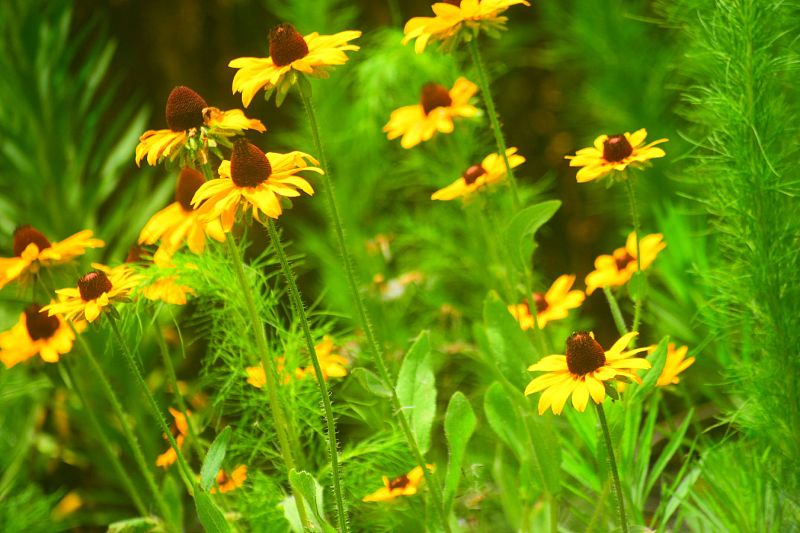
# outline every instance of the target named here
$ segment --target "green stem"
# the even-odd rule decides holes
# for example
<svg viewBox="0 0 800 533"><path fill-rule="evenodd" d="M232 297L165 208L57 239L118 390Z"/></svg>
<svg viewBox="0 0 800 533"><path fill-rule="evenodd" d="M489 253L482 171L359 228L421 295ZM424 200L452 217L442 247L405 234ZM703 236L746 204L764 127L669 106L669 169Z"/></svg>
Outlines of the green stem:
<svg viewBox="0 0 800 533"><path fill-rule="evenodd" d="M239 282L240 288L244 298L255 338L265 376L267 392L276 432L278 437L280 450L288 476L292 470L296 470L296 465L289 440L289 427L278 392L279 385L273 359L270 356L263 323L256 306L253 294L253 290L248 281L245 273L242 258L239 250L230 233L226 231L226 242L233 265L235 274ZM309 523L302 496L293 488L294 497L301 523L306 527Z"/></svg>
<svg viewBox="0 0 800 533"><path fill-rule="evenodd" d="M640 240L641 236L640 222L635 193L632 180L632 176L627 176L625 180L627 194L633 222L636 241L636 255L637 269L636 276L636 293L634 315L632 331L638 331L641 315L644 286L644 277L641 266Z"/></svg>
<svg viewBox="0 0 800 533"><path fill-rule="evenodd" d="M442 526L446 533L451 531L444 505L441 486L436 475L430 472L406 417L396 391L394 383L384 362L382 352L368 315L363 297L359 289L354 267L345 242L344 232L339 213L329 169L322 146L315 112L313 104L310 84L304 76L298 75L298 87L308 119L314 146L322 168L326 173L322 176L323 192L331 219L339 254L343 264L348 284L358 316L369 346L372 358L376 365L382 382L385 388L390 391L393 410L415 461L421 468L426 481L431 488L430 493L441 520Z"/></svg>
<svg viewBox="0 0 800 533"><path fill-rule="evenodd" d="M519 211L520 203L517 187L516 180L506 152L507 149L505 141L491 91L487 73L482 61L478 47L477 41L477 37L473 37L470 41L470 49L473 62L477 70L479 84L487 111L492 127L498 150L502 157L505 164L508 176L508 180L511 189L514 211Z"/></svg>
<svg viewBox="0 0 800 533"><path fill-rule="evenodd" d="M330 461L334 495L336 500L338 521L340 532L344 533L349 530L346 511L341 486L337 436L330 394L318 359L307 316L303 301L295 280L294 274L279 236L273 219L269 217L267 227L271 240L276 251L289 289L290 298L296 314L300 319L306 346L310 356L315 373L323 406L327 429L328 448Z"/></svg>
<svg viewBox="0 0 800 533"><path fill-rule="evenodd" d="M602 404L595 404L603 434L606 448L609 467L613 483L614 493L617 500L620 523L620 527L623 533L628 533L629 529L624 506L624 499L622 491L609 429Z"/></svg>
<svg viewBox="0 0 800 533"><path fill-rule="evenodd" d="M604 286L603 291L608 302L611 313L619 333L622 336L628 333L622 314L617 301L611 290L608 286Z"/></svg>

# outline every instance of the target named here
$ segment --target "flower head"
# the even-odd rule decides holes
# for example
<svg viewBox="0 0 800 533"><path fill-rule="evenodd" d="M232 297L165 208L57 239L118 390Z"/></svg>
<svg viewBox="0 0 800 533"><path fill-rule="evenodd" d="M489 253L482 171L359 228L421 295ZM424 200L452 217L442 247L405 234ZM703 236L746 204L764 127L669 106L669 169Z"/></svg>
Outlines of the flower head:
<svg viewBox="0 0 800 533"><path fill-rule="evenodd" d="M668 139L660 139L644 145L647 134L647 130L643 128L631 134L627 132L623 134L607 135L601 135L595 139L594 146L578 150L574 156L565 156L570 162L570 167L582 167L577 174L577 181L582 183L599 179L613 171L623 171L628 166L639 167L645 164L648 160L665 156L665 152L655 145L666 142Z"/></svg>
<svg viewBox="0 0 800 533"><path fill-rule="evenodd" d="M216 478L216 482L219 488L219 493L226 493L234 490L242 486L247 478L247 469L246 465L239 465L228 475L224 470L220 469ZM209 491L214 495L217 491L216 486Z"/></svg>
<svg viewBox="0 0 800 533"><path fill-rule="evenodd" d="M304 370L296 367L292 373L286 372L285 361L285 357L278 357L276 360L276 371L281 378L281 382L285 385L291 382L293 376L297 380L303 379L306 375ZM258 366L246 367L247 383L257 388L262 389L266 384L266 376L263 364L259 364Z"/></svg>
<svg viewBox="0 0 800 533"><path fill-rule="evenodd" d="M478 90L477 85L462 77L457 79L452 89L448 90L444 86L431 82L423 86L419 103L399 108L391 113L389 122L384 126L383 131L387 133L387 138L391 140L401 137L401 147L408 149L430 139L436 132L451 133L454 129L454 119L473 117L478 114L478 109L468 103Z"/></svg>
<svg viewBox="0 0 800 533"><path fill-rule="evenodd" d="M585 280L587 288L587 294L591 295L596 288L621 286L627 283L638 269L636 235L633 231L627 238L625 247L616 249L612 255L600 255L595 261L595 270L588 274ZM641 255L640 261L642 270L647 269L657 256L666 246L662 234L653 234L643 237L639 243L639 248Z"/></svg>
<svg viewBox="0 0 800 533"><path fill-rule="evenodd" d="M686 357L688 350L688 346L683 346L676 349L675 343L668 343L668 351L664 367L656 383L660 387L665 387L672 384L676 384L680 382L678 375L685 370L695 362L695 357Z"/></svg>
<svg viewBox="0 0 800 533"><path fill-rule="evenodd" d="M178 448L182 448L186 435L188 435L188 421L186 416L182 412L170 407L168 409L173 418L173 423L170 428L171 433L177 444ZM177 453L173 447L169 446L165 452L159 455L156 461L156 465L166 469L177 461ZM163 439L167 440L167 436L163 435ZM187 414L192 415L188 410Z"/></svg>
<svg viewBox="0 0 800 533"><path fill-rule="evenodd" d="M359 51L359 47L348 42L361 36L361 31L345 31L332 35L320 35L315 32L303 37L291 24L283 23L272 29L269 35L269 45L270 57L264 58L246 57L233 59L228 66L237 69L232 84L232 93L242 93L243 106L248 107L256 93L263 88L269 97L276 88L278 105L282 102L292 85L296 80L296 72L323 78L327 77L327 67L345 64L348 59L345 51Z"/></svg>
<svg viewBox="0 0 800 533"><path fill-rule="evenodd" d="M134 273L131 268L125 265L110 268L97 264L93 264L96 269L84 275L78 280L77 287L56 290L60 301L49 305L42 308L51 316L58 314L63 314L66 320L85 320L91 323L99 317L101 313L116 302L127 302L133 290L139 285L140 276Z"/></svg>
<svg viewBox="0 0 800 533"><path fill-rule="evenodd" d="M83 230L59 242L52 242L41 232L29 225L22 225L13 234L13 258L0 258L0 288L18 278L25 281L28 274L37 273L41 266L47 267L63 263L83 254L87 248L94 248L103 246L105 242L94 238L91 230Z"/></svg>
<svg viewBox="0 0 800 533"><path fill-rule="evenodd" d="M168 98L165 111L168 128L159 130L148 130L141 137L135 151L135 159L138 166L146 156L148 165L156 165L163 157L172 160L183 154L186 163L195 161L197 154L201 162L207 162L207 150L221 145L230 146L230 138L240 135L246 130L267 131L259 120L247 118L241 110L222 111L214 107L209 107L204 99L189 87L179 86L173 89Z"/></svg>
<svg viewBox="0 0 800 533"><path fill-rule="evenodd" d="M431 199L436 200L450 200L460 197L468 197L473 193L485 187L501 181L506 177L507 171L504 160L501 154L494 153L486 156L480 164L470 166L456 181L432 194ZM512 168L519 166L525 161L524 156L516 155L517 149L513 147L506 150L506 155Z"/></svg>
<svg viewBox="0 0 800 533"><path fill-rule="evenodd" d="M651 365L646 359L632 356L653 348L647 347L624 351L632 339L637 336L637 332L628 333L618 340L609 350L605 350L595 339L593 333L581 331L573 333L566 341L566 355L549 355L529 367L528 371L541 371L546 373L532 380L525 389L526 396L543 390L538 406L539 415L551 407L554 414L560 414L568 398L572 395L572 404L580 412L584 411L590 396L595 403L601 404L606 397L605 384L619 377L625 377L641 383L640 377L632 369L648 369Z"/></svg>
<svg viewBox="0 0 800 533"><path fill-rule="evenodd" d="M539 328L544 328L548 322L567 318L569 310L580 307L585 298L584 291L571 290L575 280L575 275L563 275L557 278L546 293L533 293L532 298L537 310L536 323L531 313L527 302L515 305L509 306L509 311L517 320L523 330L531 329L537 323Z"/></svg>
<svg viewBox="0 0 800 533"><path fill-rule="evenodd" d="M266 154L243 138L234 143L231 160L222 162L219 168L220 178L204 183L195 193L192 204L204 220L220 219L224 231L231 231L238 208L251 209L254 218L260 222L262 213L271 218L277 218L282 214L281 199L300 196L298 189L310 195L314 193L313 189L307 181L295 174L301 171L310 171L323 174L321 169L308 163L319 164L314 158L307 154L296 151L284 154L270 152Z"/></svg>
<svg viewBox="0 0 800 533"><path fill-rule="evenodd" d="M332 338L326 335L321 342L315 346L315 352L319 362L323 377L327 381L330 377L341 378L347 375L347 366L349 362L346 358L338 354L333 353L334 345ZM315 371L313 365L303 368L295 368L291 373L286 371L285 365L286 357L278 357L277 362L277 372L282 378L283 384L288 384L292 379L301 380L306 376L315 376ZM247 382L257 388L263 388L266 384L266 377L263 365L246 368Z"/></svg>
<svg viewBox="0 0 800 533"><path fill-rule="evenodd" d="M43 307L35 303L30 305L24 310L16 324L9 330L0 334L0 360L9 368L38 354L45 362L54 363L59 361L61 355L67 354L71 351L75 337L74 332L60 315L50 316L41 312ZM85 328L85 323L79 322L75 324L76 330L81 331Z"/></svg>
<svg viewBox="0 0 800 533"><path fill-rule="evenodd" d="M382 477L384 486L372 493L364 497L361 501L368 502L377 502L390 501L401 496L410 496L416 494L419 487L424 479L424 472L420 466L417 466L409 472L390 480L386 475ZM429 471L434 471L434 465L426 465Z"/></svg>

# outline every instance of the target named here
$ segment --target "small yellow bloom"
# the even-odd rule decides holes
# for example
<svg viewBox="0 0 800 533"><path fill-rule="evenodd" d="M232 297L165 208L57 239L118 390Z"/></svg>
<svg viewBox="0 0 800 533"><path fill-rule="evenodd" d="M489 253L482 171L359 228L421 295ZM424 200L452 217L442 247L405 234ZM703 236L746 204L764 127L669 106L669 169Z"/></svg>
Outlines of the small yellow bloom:
<svg viewBox="0 0 800 533"><path fill-rule="evenodd" d="M597 257L594 264L596 269L587 275L585 282L587 289L587 294L591 295L596 288L621 286L627 283L638 269L636 235L633 231L627 238L625 247L616 249L612 255L602 255ZM641 270L647 269L657 256L666 246L662 234L651 234L642 238L639 244L641 255Z"/></svg>
<svg viewBox="0 0 800 533"><path fill-rule="evenodd" d="M31 304L24 311L15 325L9 330L0 334L0 360L9 368L38 354L45 362L52 363L58 362L61 356L71 351L75 337L72 329L60 315L50 316L42 312L42 307L37 304ZM85 329L85 322L78 322L73 325L79 332Z"/></svg>
<svg viewBox="0 0 800 533"><path fill-rule="evenodd" d="M537 308L537 323L539 328L544 328L549 322L566 318L570 309L575 309L581 306L585 298L584 291L571 290L575 280L575 275L563 275L556 279L548 291L543 294L538 292L533 294L534 303ZM519 304L509 306L508 310L520 324L523 331L533 328L535 324L527 302Z"/></svg>
<svg viewBox="0 0 800 533"><path fill-rule="evenodd" d="M58 520L62 520L79 509L83 505L83 501L79 494L75 491L70 491L61 499L52 512L53 519Z"/></svg>
<svg viewBox="0 0 800 533"><path fill-rule="evenodd" d="M85 320L91 323L100 316L101 312L115 302L127 302L133 290L139 285L141 277L133 272L128 266L122 265L112 268L97 264L93 264L95 270L86 274L78 280L77 287L56 290L60 301L46 306L41 310L48 312L49 316L63 314L66 320Z"/></svg>
<svg viewBox="0 0 800 533"><path fill-rule="evenodd" d="M247 118L241 110L222 111L214 107L209 107L204 99L189 87L179 86L172 90L167 100L166 113L167 129L149 130L142 135L135 151L135 161L138 166L146 156L148 164L155 165L163 158L176 159L186 148L191 152L200 154L200 162L207 162L207 149L215 148L219 145L230 146L230 138L243 134L245 130L266 131L265 127L259 120Z"/></svg>
<svg viewBox="0 0 800 533"><path fill-rule="evenodd" d="M567 400L571 396L573 405L580 413L585 410L589 397L597 404L601 404L605 398L605 382L614 381L619 375L641 383L641 378L632 370L651 368L650 363L646 359L632 356L650 350L651 346L624 351L632 339L637 336L637 332L628 333L621 338L607 352L595 339L593 333L585 332L575 332L566 341L566 355L549 355L529 367L528 371L541 371L546 373L532 380L524 391L526 396L543 390L538 405L538 411L540 415L551 407L554 414L560 414Z"/></svg>
<svg viewBox="0 0 800 533"><path fill-rule="evenodd" d="M594 146L578 150L574 156L565 156L570 162L570 167L582 167L577 174L577 181L581 183L596 180L613 171L623 171L627 166L640 167L648 160L665 156L665 152L655 145L669 141L666 139L660 139L643 146L647 134L647 130L643 128L631 134L627 132L623 134L609 135L600 135L594 142Z"/></svg>
<svg viewBox="0 0 800 533"><path fill-rule="evenodd" d="M270 57L265 58L245 57L232 60L228 66L237 69L232 84L232 93L242 93L243 106L248 107L256 93L262 88L269 92L277 88L279 105L296 79L295 71L321 78L327 78L327 67L341 65L347 62L348 58L345 51L359 51L359 47L348 42L361 36L361 31L345 31L332 35L320 35L315 32L305 36L300 35L291 24L283 23L272 29L269 35L269 45Z"/></svg>
<svg viewBox="0 0 800 533"><path fill-rule="evenodd" d="M314 191L308 181L294 174L301 171L310 171L322 174L323 170L308 163L319 164L314 158L307 154L296 151L284 154L270 152L266 154L243 138L234 143L230 161L224 160L219 167L220 179L214 179L203 184L195 193L192 204L204 220L220 219L225 232L230 231L240 206L244 209L251 208L253 217L260 222L262 213L272 218L277 218L282 214L281 197L287 198L300 196L298 189L312 196Z"/></svg>
<svg viewBox="0 0 800 533"><path fill-rule="evenodd" d="M242 486L247 478L247 469L246 465L238 465L229 476L225 471L221 469L216 478L216 482L219 487L219 493L226 493L234 490ZM218 491L214 486L210 491L210 493L214 494Z"/></svg>
<svg viewBox="0 0 800 533"><path fill-rule="evenodd" d="M433 193L430 199L437 200L450 200L460 197L468 197L476 191L486 186L502 181L508 175L504 160L501 154L494 153L485 157L481 164L471 166L463 173L461 177L449 185ZM522 155L516 155L517 149L513 147L506 150L506 155L512 168L517 167L526 161Z"/></svg>
<svg viewBox="0 0 800 533"><path fill-rule="evenodd" d="M676 349L675 343L669 343L668 350L664 367L656 383L657 386L664 387L672 384L676 384L680 382L679 374L680 374L695 362L695 357L686 358L688 351L688 346L683 346Z"/></svg>
<svg viewBox="0 0 800 533"><path fill-rule="evenodd" d="M503 29L508 18L500 15L508 8L516 4L531 5L525 0L460 0L447 0L431 5L435 17L414 17L407 22L404 28L404 37L402 41L404 45L416 38L415 49L416 53L422 53L429 41L442 41L445 47L453 46L461 38L471 39L476 37L481 30L495 37Z"/></svg>
<svg viewBox="0 0 800 533"><path fill-rule="evenodd" d="M390 501L401 496L410 496L416 494L420 485L424 479L424 474L421 466L417 466L406 474L401 475L391 480L387 476L382 476L384 486L363 498L362 502L379 502ZM434 472L435 466L428 464L427 467L430 472Z"/></svg>
<svg viewBox="0 0 800 533"><path fill-rule="evenodd" d="M327 381L329 377L341 378L347 375L347 370L346 365L350 364L346 358L338 354L333 353L334 344L332 339L326 335L320 343L315 346L315 352L318 358L323 377ZM304 374L314 376L315 372L313 365L310 365L302 370Z"/></svg>
<svg viewBox="0 0 800 533"><path fill-rule="evenodd" d="M104 242L98 239L92 238L92 230L83 230L59 242L51 242L39 231L27 224L18 228L13 234L13 252L15 257L7 258L0 258L0 288L19 277L23 282L27 281L27 274L36 274L41 266L47 267L63 263L83 254L87 248L94 248L103 246Z"/></svg>
<svg viewBox="0 0 800 533"><path fill-rule="evenodd" d="M430 139L436 132L451 133L454 129L454 119L474 117L479 113L478 109L469 103L479 88L464 77L457 79L452 89L448 90L443 86L432 82L424 85L421 92L420 103L399 108L391 113L389 122L384 126L383 131L387 133L387 138L391 140L401 137L401 147L408 149Z"/></svg>
<svg viewBox="0 0 800 533"><path fill-rule="evenodd" d="M409 271L398 276L387 280L383 274L377 273L373 276L372 281L379 293L383 301L393 301L402 298L406 293L408 287L421 284L425 279L425 275L419 271Z"/></svg>
<svg viewBox="0 0 800 533"><path fill-rule="evenodd" d="M266 384L266 377L263 365L259 364L258 366L246 367L247 383L259 389L263 388ZM279 376L281 376L281 380L284 385L289 384L292 378L292 374L286 372L285 365L285 357L278 357L276 360L276 370ZM294 379L299 380L303 379L305 375L304 369L299 368L293 369Z"/></svg>
<svg viewBox="0 0 800 533"><path fill-rule="evenodd" d="M186 417L179 410L169 407L168 409L174 420L170 429L173 437L176 441L178 448L182 448L186 435L188 435L188 422ZM156 463L157 466L166 469L177 461L177 453L174 448L170 445L166 451L158 456ZM163 439L167 440L167 436L163 435ZM191 414L187 409L187 414Z"/></svg>

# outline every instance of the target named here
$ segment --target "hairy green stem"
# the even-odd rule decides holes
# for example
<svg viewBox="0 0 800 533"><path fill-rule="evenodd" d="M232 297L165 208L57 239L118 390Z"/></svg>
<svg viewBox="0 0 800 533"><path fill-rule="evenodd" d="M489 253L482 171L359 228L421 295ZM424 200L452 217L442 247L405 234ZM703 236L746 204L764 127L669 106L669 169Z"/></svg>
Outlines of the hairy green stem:
<svg viewBox="0 0 800 533"><path fill-rule="evenodd" d="M610 474L612 478L614 493L617 500L621 532L628 533L629 529L624 504L624 499L622 491L615 457L609 429L602 404L595 404L602 431L607 452Z"/></svg>
<svg viewBox="0 0 800 533"><path fill-rule="evenodd" d="M358 316L369 346L372 358L376 365L382 382L385 388L390 391L392 408L416 462L422 470L426 481L429 485L431 497L440 517L441 524L446 533L451 531L444 505L441 485L436 474L430 472L403 410L392 378L384 362L381 348L373 329L362 294L359 290L354 266L347 248L342 225L330 175L330 171L323 149L312 99L312 90L309 82L304 76L298 75L298 87L308 119L313 143L322 168L326 173L322 176L323 192L331 219L339 254L343 264L348 284Z"/></svg>
<svg viewBox="0 0 800 533"><path fill-rule="evenodd" d="M628 333L627 327L625 324L620 308L616 299L611 290L608 286L604 286L603 291L608 302L610 310L616 326L621 336L623 336Z"/></svg>
<svg viewBox="0 0 800 533"><path fill-rule="evenodd" d="M632 331L638 331L641 315L644 286L644 275L641 268L641 258L640 247L641 233L639 216L635 193L632 180L632 176L627 176L625 180L627 194L633 222L636 241L636 260L637 264L636 281L636 293L634 315Z"/></svg>

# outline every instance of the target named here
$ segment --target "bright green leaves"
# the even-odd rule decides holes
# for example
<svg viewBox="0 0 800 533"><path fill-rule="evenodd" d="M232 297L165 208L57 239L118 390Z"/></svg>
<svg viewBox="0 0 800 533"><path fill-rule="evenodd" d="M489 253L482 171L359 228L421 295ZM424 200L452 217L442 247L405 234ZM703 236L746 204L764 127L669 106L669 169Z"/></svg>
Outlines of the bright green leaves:
<svg viewBox="0 0 800 533"><path fill-rule="evenodd" d="M289 475L289 480L295 494L301 496L305 501L307 509L310 509L317 530L321 530L325 533L335 533L336 529L329 523L325 519L323 515L323 489L310 473L303 471L299 471L292 470ZM303 532L303 527L298 530Z"/></svg>
<svg viewBox="0 0 800 533"><path fill-rule="evenodd" d="M533 348L530 341L517 322L508 311L507 306L502 302L497 294L493 292L488 295L484 305L484 322L489 349L494 362L502 375L521 390L524 388L528 376L525 368L540 358Z"/></svg>
<svg viewBox="0 0 800 533"><path fill-rule="evenodd" d="M196 490L194 496L195 503L198 517L206 532L209 533L226 533L231 531L230 527L223 513L215 503L207 492L200 490Z"/></svg>
<svg viewBox="0 0 800 533"><path fill-rule="evenodd" d="M430 447L431 439L431 432L436 410L436 395L435 378L431 361L431 351L429 334L425 331L420 334L404 358L397 380L397 394L406 417L414 434L421 453L425 454Z"/></svg>
<svg viewBox="0 0 800 533"><path fill-rule="evenodd" d="M211 445L202 464L200 476L201 485L204 491L209 491L213 485L217 475L222 465L226 453L226 449L232 433L230 426L228 426L220 433L219 433Z"/></svg>
<svg viewBox="0 0 800 533"><path fill-rule="evenodd" d="M641 400L655 388L657 381L663 370L666 360L669 337L664 337L659 343L655 350L646 357L653 367L645 371L641 385L635 384L630 385L630 393L629 400L634 401Z"/></svg>
<svg viewBox="0 0 800 533"><path fill-rule="evenodd" d="M513 265L518 271L523 272L530 268L530 261L532 254L536 247L533 237L540 227L550 219L561 206L561 202L557 200L549 200L532 205L519 211L512 219L506 229L504 237L506 246Z"/></svg>
<svg viewBox="0 0 800 533"><path fill-rule="evenodd" d="M449 453L449 459L445 482L444 497L446 511L451 508L461 476L462 465L467 445L476 427L477 420L469 401L463 393L456 391L451 398L445 416L444 427Z"/></svg>

